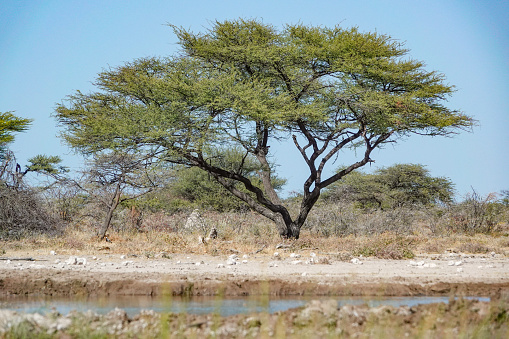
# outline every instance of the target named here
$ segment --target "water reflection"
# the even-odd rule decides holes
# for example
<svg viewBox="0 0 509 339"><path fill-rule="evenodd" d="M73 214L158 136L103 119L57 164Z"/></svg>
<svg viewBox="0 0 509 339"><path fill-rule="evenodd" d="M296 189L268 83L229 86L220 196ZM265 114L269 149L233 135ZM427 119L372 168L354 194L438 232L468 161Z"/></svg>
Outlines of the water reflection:
<svg viewBox="0 0 509 339"><path fill-rule="evenodd" d="M404 305L411 306L420 304L448 302L450 297L343 297L339 296L331 297L294 297L278 298L263 296L253 296L241 298L209 297L194 297L190 298L172 297L128 296L114 296L116 297L78 298L58 298L12 297L0 299L0 308L9 309L29 313L46 313L52 311L56 311L62 314L67 314L73 310L83 312L90 310L100 314L105 314L115 308L124 309L129 316L137 315L143 309L153 310L157 312L168 312L198 314L206 314L213 313L226 316L242 313L263 312L273 313L305 305L311 300L322 299L326 300L333 299L337 300L339 306L348 304L353 305L366 304L371 307L383 305L391 305L396 307ZM489 301L491 298L469 297L483 301Z"/></svg>

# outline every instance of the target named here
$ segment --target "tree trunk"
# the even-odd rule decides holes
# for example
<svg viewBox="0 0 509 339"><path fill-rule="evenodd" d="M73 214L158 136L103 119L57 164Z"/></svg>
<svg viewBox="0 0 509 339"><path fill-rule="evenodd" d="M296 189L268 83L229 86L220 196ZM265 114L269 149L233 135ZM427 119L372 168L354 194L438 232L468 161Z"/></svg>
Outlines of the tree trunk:
<svg viewBox="0 0 509 339"><path fill-rule="evenodd" d="M299 239L301 226L298 225L294 222L292 222L288 225L284 225L284 227L280 228L280 236L286 239Z"/></svg>
<svg viewBox="0 0 509 339"><path fill-rule="evenodd" d="M117 189L109 207L105 218L103 224L99 233L100 240L102 240L106 237L106 233L111 223L111 222L113 215L114 210L116 209L119 203L120 199L120 191L121 190Z"/></svg>

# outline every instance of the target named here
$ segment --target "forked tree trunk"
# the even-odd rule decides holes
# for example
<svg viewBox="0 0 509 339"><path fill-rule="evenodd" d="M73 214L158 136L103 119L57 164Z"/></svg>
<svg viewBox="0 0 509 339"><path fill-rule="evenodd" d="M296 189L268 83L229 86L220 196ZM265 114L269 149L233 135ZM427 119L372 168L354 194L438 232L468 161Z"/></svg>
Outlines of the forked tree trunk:
<svg viewBox="0 0 509 339"><path fill-rule="evenodd" d="M299 239L301 226L297 225L294 221L288 225L284 225L283 227L280 227L280 236L286 239Z"/></svg>

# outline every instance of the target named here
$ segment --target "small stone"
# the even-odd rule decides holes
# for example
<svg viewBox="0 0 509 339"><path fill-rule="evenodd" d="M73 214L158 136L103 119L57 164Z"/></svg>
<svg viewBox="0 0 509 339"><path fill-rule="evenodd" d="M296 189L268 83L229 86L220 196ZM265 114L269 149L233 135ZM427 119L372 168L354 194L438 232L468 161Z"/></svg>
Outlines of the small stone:
<svg viewBox="0 0 509 339"><path fill-rule="evenodd" d="M300 254L292 253L290 255L291 258L299 258L302 256Z"/></svg>
<svg viewBox="0 0 509 339"><path fill-rule="evenodd" d="M426 263L422 266L424 267L433 268L437 267L437 264L433 263Z"/></svg>
<svg viewBox="0 0 509 339"><path fill-rule="evenodd" d="M357 258L353 258L352 260L351 258L351 263L359 265L364 264Z"/></svg>
<svg viewBox="0 0 509 339"><path fill-rule="evenodd" d="M85 266L87 263L87 259L85 258L76 258L76 265L81 265Z"/></svg>
<svg viewBox="0 0 509 339"><path fill-rule="evenodd" d="M243 264L247 264L248 262L248 260L243 260L242 262Z"/></svg>
<svg viewBox="0 0 509 339"><path fill-rule="evenodd" d="M56 252L52 250L51 252L50 250L50 255L56 255Z"/></svg>
<svg viewBox="0 0 509 339"><path fill-rule="evenodd" d="M463 262L461 261L456 261L455 263L454 261L454 266L459 266L463 264Z"/></svg>
<svg viewBox="0 0 509 339"><path fill-rule="evenodd" d="M248 259L250 257L246 254L245 254L241 257L244 259Z"/></svg>
<svg viewBox="0 0 509 339"><path fill-rule="evenodd" d="M276 252L272 255L275 257L279 257L280 256L279 252Z"/></svg>
<svg viewBox="0 0 509 339"><path fill-rule="evenodd" d="M224 268L225 267L223 263L222 265L221 263L217 265L217 268Z"/></svg>
<svg viewBox="0 0 509 339"><path fill-rule="evenodd" d="M311 254L310 252L310 257L315 258L317 256L316 253L312 252Z"/></svg>
<svg viewBox="0 0 509 339"><path fill-rule="evenodd" d="M73 265L77 264L77 257L73 256L70 256L68 260L65 263L68 265Z"/></svg>
<svg viewBox="0 0 509 339"><path fill-rule="evenodd" d="M307 276L307 272L303 272L302 275L303 276Z"/></svg>
<svg viewBox="0 0 509 339"><path fill-rule="evenodd" d="M121 259L123 260L126 259L126 255L121 255L120 258Z"/></svg>
<svg viewBox="0 0 509 339"><path fill-rule="evenodd" d="M459 273L463 272L463 268L457 268L457 272Z"/></svg>
<svg viewBox="0 0 509 339"><path fill-rule="evenodd" d="M292 261L291 264L294 265L299 265L303 263L301 260L294 260L296 261Z"/></svg>

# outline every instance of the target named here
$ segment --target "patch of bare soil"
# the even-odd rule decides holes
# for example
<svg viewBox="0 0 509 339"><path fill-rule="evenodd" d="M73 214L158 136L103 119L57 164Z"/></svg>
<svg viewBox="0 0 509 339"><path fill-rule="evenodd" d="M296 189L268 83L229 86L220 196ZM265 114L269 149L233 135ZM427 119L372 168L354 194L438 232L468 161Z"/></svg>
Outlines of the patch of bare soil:
<svg viewBox="0 0 509 339"><path fill-rule="evenodd" d="M367 258L358 258L352 261L342 261L329 257L323 260L315 256L291 256L287 254L276 257L268 255L258 255L231 259L226 256L180 255L166 255L153 259L113 254L66 256L19 252L9 255L10 260L0 260L0 295L35 295L58 296L85 295L95 296L116 295L215 295L234 296L267 294L280 296L299 295L401 296L429 295L468 296L488 296L494 298L509 298L509 259L503 256L489 255L426 255L410 260L387 260Z"/></svg>

